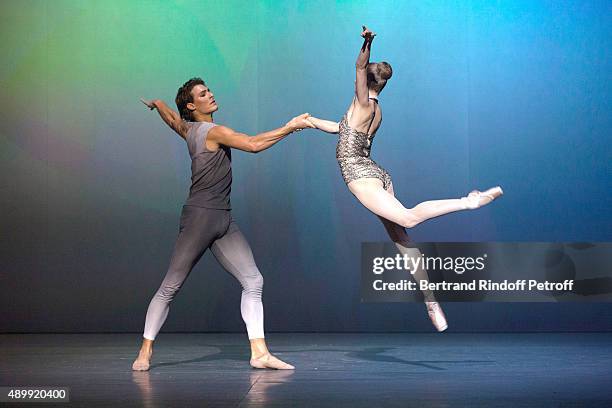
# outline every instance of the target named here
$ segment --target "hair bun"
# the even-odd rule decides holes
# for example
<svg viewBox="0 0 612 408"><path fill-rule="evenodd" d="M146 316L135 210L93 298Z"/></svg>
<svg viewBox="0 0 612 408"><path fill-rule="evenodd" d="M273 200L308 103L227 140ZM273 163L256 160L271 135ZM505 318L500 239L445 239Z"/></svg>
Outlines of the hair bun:
<svg viewBox="0 0 612 408"><path fill-rule="evenodd" d="M382 79L387 80L391 78L392 76L392 69L390 65L386 62L380 62L378 66L379 70L379 74Z"/></svg>

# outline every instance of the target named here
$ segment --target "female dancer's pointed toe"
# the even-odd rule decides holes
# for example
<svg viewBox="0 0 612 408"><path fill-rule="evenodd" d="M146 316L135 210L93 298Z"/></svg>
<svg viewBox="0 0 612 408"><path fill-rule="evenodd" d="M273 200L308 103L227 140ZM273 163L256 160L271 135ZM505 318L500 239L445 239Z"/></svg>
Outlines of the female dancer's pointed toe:
<svg viewBox="0 0 612 408"><path fill-rule="evenodd" d="M500 186L496 186L482 192L478 190L473 190L469 193L467 197L460 198L464 201L465 209L476 209L481 207L490 203L497 198L503 195L503 191Z"/></svg>
<svg viewBox="0 0 612 408"><path fill-rule="evenodd" d="M502 186L497 186L485 191L485 194L490 196L494 198L493 199L497 198L503 195L503 191L501 187Z"/></svg>
<svg viewBox="0 0 612 408"><path fill-rule="evenodd" d="M441 307L438 302L426 302L427 311L432 323L438 332L441 332L447 329L448 327L444 312L443 312Z"/></svg>

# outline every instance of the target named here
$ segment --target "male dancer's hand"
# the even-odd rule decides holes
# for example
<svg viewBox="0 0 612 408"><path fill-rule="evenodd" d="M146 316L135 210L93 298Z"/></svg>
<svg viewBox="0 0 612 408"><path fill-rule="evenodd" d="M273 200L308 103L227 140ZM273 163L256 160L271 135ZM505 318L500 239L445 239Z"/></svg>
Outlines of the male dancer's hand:
<svg viewBox="0 0 612 408"><path fill-rule="evenodd" d="M361 36L365 39L371 41L376 35L377 34L371 31L364 25L362 25L362 31Z"/></svg>
<svg viewBox="0 0 612 408"><path fill-rule="evenodd" d="M141 97L140 99L150 110L154 110L156 107L154 102L156 101L152 100L145 100L145 99Z"/></svg>
<svg viewBox="0 0 612 408"><path fill-rule="evenodd" d="M289 128L292 132L301 130L304 128L317 128L307 119L310 115L309 113L305 113L291 119L285 126Z"/></svg>

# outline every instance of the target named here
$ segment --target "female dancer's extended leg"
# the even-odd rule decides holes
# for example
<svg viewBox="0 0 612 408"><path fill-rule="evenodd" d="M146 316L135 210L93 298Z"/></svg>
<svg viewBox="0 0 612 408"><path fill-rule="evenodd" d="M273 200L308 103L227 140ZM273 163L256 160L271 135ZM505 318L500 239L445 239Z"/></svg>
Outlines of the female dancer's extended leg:
<svg viewBox="0 0 612 408"><path fill-rule="evenodd" d="M422 254L418 248L410 248L410 238L406 232L405 228L394 222L390 221L383 217L379 216L379 218L384 226L390 238L394 243L399 252L403 255L405 254L410 257L419 258ZM420 267L416 269L412 275L417 284L421 281L429 282L429 278L426 270L419 265ZM424 290L423 293L425 301L435 301L435 296L431 290ZM391 184L388 190L386 190L390 195L394 196L393 186Z"/></svg>
<svg viewBox="0 0 612 408"><path fill-rule="evenodd" d="M457 199L448 199L425 201L408 210L393 195L384 189L381 181L376 178L362 178L353 181L348 184L349 189L364 206L377 215L406 228L411 228L429 219L457 211L478 208L491 202L503 193L500 187L495 187L484 192L473 191L468 196Z"/></svg>
<svg viewBox="0 0 612 408"><path fill-rule="evenodd" d="M418 248L409 248L409 238L404 228L397 224L383 218L379 216L391 239L395 244L398 250L402 255L406 255L413 258L419 258L423 255ZM448 326L446 319L441 307L436 300L433 291L426 289L422 291L429 316L433 324L438 331L444 331ZM420 263L412 275L419 288L422 282L429 283L429 277L427 272Z"/></svg>
<svg viewBox="0 0 612 408"><path fill-rule="evenodd" d="M388 220L383 217L379 216L379 218L383 224L390 238L394 243L396 247L401 254L414 258L421 258L422 254L418 248L409 248L410 239L404 227L394 222ZM443 312L436 300L433 291L426 289L422 291L427 308L429 316L437 330L441 331L445 330L448 326ZM429 279L428 273L424 268L422 264L417 264L419 265L412 274L414 281L420 286L422 281L428 283ZM394 194L392 183L386 191L393 197Z"/></svg>

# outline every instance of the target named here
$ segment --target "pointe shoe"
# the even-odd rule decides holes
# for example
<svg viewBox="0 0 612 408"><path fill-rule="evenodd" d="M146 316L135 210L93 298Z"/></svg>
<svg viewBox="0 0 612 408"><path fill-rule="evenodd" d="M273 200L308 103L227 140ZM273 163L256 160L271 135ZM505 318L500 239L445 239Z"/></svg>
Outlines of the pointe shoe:
<svg viewBox="0 0 612 408"><path fill-rule="evenodd" d="M253 368L262 369L271 368L269 369L286 370L294 370L295 367L280 360L269 353L257 358L251 358L250 364Z"/></svg>
<svg viewBox="0 0 612 408"><path fill-rule="evenodd" d="M444 314L441 307L438 302L425 302L426 304L428 314L434 326L438 332L442 332L448 328L448 325Z"/></svg>
<svg viewBox="0 0 612 408"><path fill-rule="evenodd" d="M496 186L487 190L483 192L476 190L470 192L467 197L463 197L462 199L465 203L466 209L474 209L479 208L490 203L497 198L503 195L503 191L500 186Z"/></svg>
<svg viewBox="0 0 612 408"><path fill-rule="evenodd" d="M151 355L149 355L149 360L144 360L140 359L140 352L139 355L132 365L132 370L135 371L148 371L150 367L150 361Z"/></svg>

